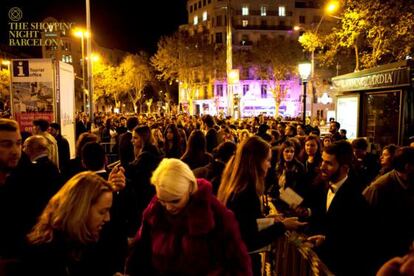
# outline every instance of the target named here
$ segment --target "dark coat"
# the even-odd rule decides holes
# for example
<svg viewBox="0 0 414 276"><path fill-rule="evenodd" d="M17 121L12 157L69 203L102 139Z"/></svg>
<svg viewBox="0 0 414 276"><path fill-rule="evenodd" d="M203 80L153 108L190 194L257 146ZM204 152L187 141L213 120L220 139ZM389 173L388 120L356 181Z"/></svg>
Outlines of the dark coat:
<svg viewBox="0 0 414 276"><path fill-rule="evenodd" d="M198 178L203 178L211 182L213 189L213 194L217 194L221 181L221 177L225 167L225 163L217 159L203 167L197 168L193 171L194 175Z"/></svg>
<svg viewBox="0 0 414 276"><path fill-rule="evenodd" d="M84 122L80 120L76 122L76 141L80 135L81 134L85 132L89 132L91 129L91 123L89 122L85 123L87 124L82 123Z"/></svg>
<svg viewBox="0 0 414 276"><path fill-rule="evenodd" d="M129 221L137 219L138 215L135 213L137 208L133 205L135 200L133 190L127 185L124 189L113 193L113 197L112 206L110 212L110 221L106 223L101 232L99 241L96 246L102 257L102 263L106 266L106 270L110 276L118 272L123 272L128 249L128 229ZM107 181L110 175L106 172L97 173Z"/></svg>
<svg viewBox="0 0 414 276"><path fill-rule="evenodd" d="M217 131L213 128L209 128L205 136L206 140L206 148L207 152L212 153L213 153L213 149L218 145L218 135Z"/></svg>
<svg viewBox="0 0 414 276"><path fill-rule="evenodd" d="M408 183L404 183L398 176L396 171L392 170L374 181L363 193L369 203L375 219L375 233L381 245L376 252L378 256L378 263L383 263L392 257L405 255L408 250L411 243L414 239L414 187L410 187Z"/></svg>
<svg viewBox="0 0 414 276"><path fill-rule="evenodd" d="M255 185L249 185L247 189L237 194L232 195L227 203L227 207L233 211L239 224L242 237L243 240L246 244L249 252L257 250L272 243L276 238L285 232L285 228L283 224L279 222L259 231L257 219L265 217L263 216L260 199L255 189ZM254 275L261 275L260 271L261 269L261 256L256 252L255 254L250 254L251 258Z"/></svg>
<svg viewBox="0 0 414 276"><path fill-rule="evenodd" d="M350 178L348 178L336 193L331 203L330 208L326 212L326 201L328 189L325 190L317 209L312 209L312 215L314 218L312 227L315 232L327 236L321 247L315 249L322 260L335 275L366 275L368 267L371 261L368 250L371 245L371 241L369 237L370 216L367 202L360 192L359 185Z"/></svg>
<svg viewBox="0 0 414 276"><path fill-rule="evenodd" d="M78 244L68 240L60 232L55 232L53 240L51 242L38 245L29 245L23 258L22 272L21 275L63 276L86 276L93 275L110 276L112 275L106 268L105 262L102 262L102 257L101 252L97 248L96 243L86 245Z"/></svg>
<svg viewBox="0 0 414 276"><path fill-rule="evenodd" d="M63 171L63 174L68 166L70 159L70 149L69 144L67 139L62 136L63 135L58 134L55 138L57 142L58 149L59 163L59 167L62 173Z"/></svg>
<svg viewBox="0 0 414 276"><path fill-rule="evenodd" d="M130 163L126 170L127 185L131 188L135 196L135 201L133 206L137 208L136 212L139 216L135 221L131 222L128 232L129 237L134 235L137 231L141 222L142 213L150 202L155 193L155 188L150 184L150 179L154 170L155 170L162 159L162 156L157 147L149 144L144 146L144 147L137 159Z"/></svg>
<svg viewBox="0 0 414 276"><path fill-rule="evenodd" d="M134 149L133 145L131 141L132 137L132 133L131 132L128 132L121 134L119 138L119 155L121 163L121 164L125 169L128 165L128 164L134 160Z"/></svg>
<svg viewBox="0 0 414 276"><path fill-rule="evenodd" d="M36 222L38 216L40 215L52 195L59 189L61 184L58 169L47 157L38 159L36 164L31 163L27 156L23 153L18 165L15 169L11 171L4 184L0 186L0 219L2 227L0 227L0 258L12 258L19 257L24 246L25 236L30 230Z"/></svg>
<svg viewBox="0 0 414 276"><path fill-rule="evenodd" d="M192 195L188 204L178 215L172 215L168 213L155 196L145 211L143 224L137 236L133 252L128 262L128 271L131 276L142 275L251 275L251 269L246 247L241 239L237 222L232 212L228 210L212 195L210 184L204 180L198 180L198 190Z"/></svg>

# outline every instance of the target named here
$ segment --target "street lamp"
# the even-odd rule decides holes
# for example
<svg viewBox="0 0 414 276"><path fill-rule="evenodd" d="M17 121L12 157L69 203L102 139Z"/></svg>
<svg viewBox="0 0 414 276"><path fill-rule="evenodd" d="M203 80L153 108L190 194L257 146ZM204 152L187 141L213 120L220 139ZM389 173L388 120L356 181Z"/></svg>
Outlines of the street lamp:
<svg viewBox="0 0 414 276"><path fill-rule="evenodd" d="M85 95L86 87L86 79L85 62L85 55L84 38L89 36L89 34L88 32L81 29L76 29L74 32L75 36L81 38L81 42L82 62L81 64L82 68L82 86L83 104L84 112L86 109L86 93Z"/></svg>
<svg viewBox="0 0 414 276"><path fill-rule="evenodd" d="M88 77L88 88L90 103L89 109L90 111L90 121L93 125L94 120L93 91L93 84L92 65L92 61L90 58L88 61L87 59ZM86 22L87 32L91 33L91 23L90 4L90 0L85 0L86 12ZM91 38L89 35L87 38L87 43L86 48L87 56L92 56L92 47Z"/></svg>
<svg viewBox="0 0 414 276"><path fill-rule="evenodd" d="M335 13L339 7L339 2L337 1L331 1L325 5L324 13L321 17L316 27L312 32L315 40L317 39L318 32L322 22L326 16L332 17L337 19L341 19L342 18L332 15L332 13ZM310 75L312 92L311 107L311 114L313 111L313 105L315 93L315 78L314 74L315 68L315 51L318 46L314 46L311 51L311 71ZM296 31L300 30L302 28L299 26L295 26L294 29ZM315 44L319 44L316 41Z"/></svg>
<svg viewBox="0 0 414 276"><path fill-rule="evenodd" d="M311 73L311 63L307 62L303 62L298 65L298 68L302 83L303 83L303 123L305 126L306 122L306 97L307 91L306 91L308 79Z"/></svg>

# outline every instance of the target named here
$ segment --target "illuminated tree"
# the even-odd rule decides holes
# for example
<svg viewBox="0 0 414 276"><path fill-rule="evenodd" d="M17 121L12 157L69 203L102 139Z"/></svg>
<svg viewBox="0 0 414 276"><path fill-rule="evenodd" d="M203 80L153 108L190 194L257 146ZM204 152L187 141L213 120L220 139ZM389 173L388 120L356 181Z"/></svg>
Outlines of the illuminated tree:
<svg viewBox="0 0 414 276"><path fill-rule="evenodd" d="M348 1L342 0L342 12L339 16L340 22L340 27L333 28L332 32L322 39L325 49L323 57L325 65L331 65L342 54L344 49L353 49L355 58L355 72L362 68L369 68L378 65L405 59L406 56L412 55L414 44L414 5L414 1L396 0L368 0Z"/></svg>
<svg viewBox="0 0 414 276"><path fill-rule="evenodd" d="M3 96L9 95L10 75L8 70L0 70L0 91Z"/></svg>
<svg viewBox="0 0 414 276"><path fill-rule="evenodd" d="M298 42L285 39L284 40L275 38L267 38L259 41L256 47L252 48L252 50L254 65L257 69L258 76L263 80L267 82L269 90L272 92L275 100L275 117L279 116L279 110L280 104L286 95L287 87L281 86L281 81L288 80L294 75L296 75L297 69L297 65L303 56L302 51Z"/></svg>
<svg viewBox="0 0 414 276"><path fill-rule="evenodd" d="M93 64L93 71L94 79L93 77L94 85L94 100L102 98L106 99L108 98L114 101L116 107L121 109L121 102L125 97L127 88L123 79L120 73L120 68L107 64L103 62L97 62Z"/></svg>
<svg viewBox="0 0 414 276"><path fill-rule="evenodd" d="M159 80L166 81L170 83L175 82L180 83L181 92L185 94L190 108L190 112L192 112L192 103L195 97L195 92L199 89L203 88L212 81L220 77L224 77L221 71L225 71L225 54L223 50L215 47L207 41L205 34L196 34L191 36L185 32L178 32L170 36L162 37L158 44L158 48L156 53L151 59L151 63L158 72L157 76Z"/></svg>
<svg viewBox="0 0 414 276"><path fill-rule="evenodd" d="M127 55L121 64L119 70L120 70L121 78L123 82L126 87L126 91L128 96L130 100L134 105L135 112L138 112L137 103L141 107L143 100L143 92L145 88L149 85L153 78L154 73L150 64L149 58L147 54L143 52L138 53L140 54L131 55Z"/></svg>

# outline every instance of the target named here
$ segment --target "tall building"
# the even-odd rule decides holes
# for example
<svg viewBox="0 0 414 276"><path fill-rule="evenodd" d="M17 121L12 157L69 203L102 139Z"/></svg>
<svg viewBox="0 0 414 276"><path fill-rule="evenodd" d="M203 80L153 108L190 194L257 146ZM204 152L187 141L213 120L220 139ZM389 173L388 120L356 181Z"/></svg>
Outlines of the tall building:
<svg viewBox="0 0 414 276"><path fill-rule="evenodd" d="M322 20L323 12L322 8L324 3L321 1L295 0L187 0L188 24L180 27L180 31L187 33L191 36L200 36L217 49L230 47L225 43L230 31L232 40L232 57L243 51L247 52L265 39L297 40L300 35L307 30L315 30ZM201 78L198 83L189 88L187 83L180 81L179 90L179 101L182 107L196 114L226 112L230 101L226 98L230 96L226 77L222 78L217 74L210 74L209 78ZM259 79L246 68L239 68L239 79L234 89L240 102L234 101L240 110L242 116L256 115L263 113L270 115L275 115L275 97L270 91L275 88L274 84ZM284 90L280 105L279 113L283 115L295 116L302 112L302 87L298 78L291 78L280 82L279 89ZM320 29L331 27L329 18L324 18ZM233 68L237 67L232 63ZM227 54L227 63L229 59Z"/></svg>

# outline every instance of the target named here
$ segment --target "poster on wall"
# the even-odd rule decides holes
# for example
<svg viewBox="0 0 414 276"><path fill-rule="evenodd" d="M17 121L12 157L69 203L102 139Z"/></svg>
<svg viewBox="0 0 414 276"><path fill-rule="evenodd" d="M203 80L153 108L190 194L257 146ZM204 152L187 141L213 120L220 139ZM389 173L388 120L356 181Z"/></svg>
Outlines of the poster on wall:
<svg viewBox="0 0 414 276"><path fill-rule="evenodd" d="M348 138L353 139L357 138L358 132L357 134L358 129L359 99L359 95L349 96L338 97L337 100L336 119L340 124L342 129L346 129Z"/></svg>
<svg viewBox="0 0 414 276"><path fill-rule="evenodd" d="M71 158L75 158L75 144L76 140L75 135L75 106L74 83L74 70L72 65L60 61L57 63L56 92L56 97L58 112L59 121L61 126L61 135L67 139L69 144L70 150L70 154Z"/></svg>
<svg viewBox="0 0 414 276"><path fill-rule="evenodd" d="M20 60L13 60L12 63L11 89L12 93L11 101L12 113L13 118L18 122L22 131L32 132L32 121L36 119L45 119L51 122L55 120L54 111L55 107L54 92L54 74L52 61L49 59L24 59Z"/></svg>

